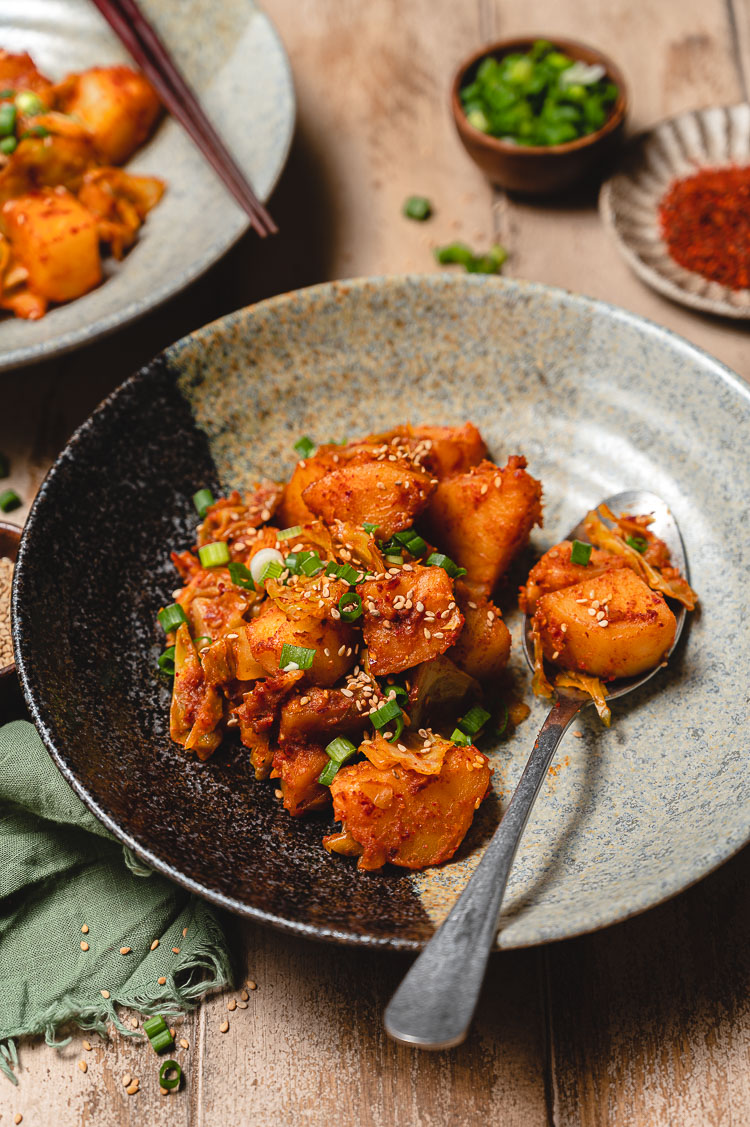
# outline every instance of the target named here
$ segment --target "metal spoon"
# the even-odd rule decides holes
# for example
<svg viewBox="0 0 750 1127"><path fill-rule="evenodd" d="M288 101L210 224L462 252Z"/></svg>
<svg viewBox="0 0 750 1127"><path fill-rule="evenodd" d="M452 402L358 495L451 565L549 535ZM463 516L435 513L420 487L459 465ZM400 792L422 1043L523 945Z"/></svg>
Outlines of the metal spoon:
<svg viewBox="0 0 750 1127"><path fill-rule="evenodd" d="M459 1044L465 1039L477 1004L489 955L497 934L500 909L513 860L530 813L557 748L575 715L592 700L577 691L561 690L543 725L510 803L482 859L445 921L418 957L385 1010L386 1033L399 1042L427 1049L445 1049ZM666 542L674 565L689 579L684 546L677 525L667 505L655 494L645 491L627 491L611 497L605 502L614 512L649 513L655 517L649 529ZM661 666L657 666L641 676L614 681L606 696L610 701L646 683ZM528 614L524 621L524 653L532 668L533 662L529 646L530 621ZM682 631L686 610L680 606L674 643L666 657L672 653ZM587 539L581 523L572 530L568 538Z"/></svg>

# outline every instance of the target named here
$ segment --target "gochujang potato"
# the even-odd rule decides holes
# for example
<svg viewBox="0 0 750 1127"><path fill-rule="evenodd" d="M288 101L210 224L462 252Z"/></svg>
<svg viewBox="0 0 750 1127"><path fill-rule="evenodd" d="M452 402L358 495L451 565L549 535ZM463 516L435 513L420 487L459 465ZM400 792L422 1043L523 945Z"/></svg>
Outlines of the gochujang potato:
<svg viewBox="0 0 750 1127"><path fill-rule="evenodd" d="M454 598L453 583L443 567L423 567L416 565L409 570L364 582L357 587L363 610L362 628L369 655L370 669L378 676L400 672L445 652L458 636L463 620Z"/></svg>
<svg viewBox="0 0 750 1127"><path fill-rule="evenodd" d="M326 522L338 519L360 525L365 521L377 524L379 534L386 538L412 525L415 519L424 509L434 488L428 474L408 468L405 464L385 461L370 461L362 463L351 463L333 469L303 490L301 499L312 512Z"/></svg>
<svg viewBox="0 0 750 1127"><path fill-rule="evenodd" d="M499 609L492 601L468 588L464 582L458 579L455 590L458 605L464 617L464 626L448 655L460 669L479 681L487 681L499 676L507 665L511 647L511 636Z"/></svg>

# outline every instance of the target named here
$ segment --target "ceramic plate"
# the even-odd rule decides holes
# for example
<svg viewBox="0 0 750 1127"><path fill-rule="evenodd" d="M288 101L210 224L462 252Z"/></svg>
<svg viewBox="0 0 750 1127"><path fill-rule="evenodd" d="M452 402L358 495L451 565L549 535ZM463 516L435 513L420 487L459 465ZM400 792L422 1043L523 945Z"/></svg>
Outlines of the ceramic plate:
<svg viewBox="0 0 750 1127"><path fill-rule="evenodd" d="M708 312L734 318L750 318L750 289L733 290L686 269L673 260L661 235L658 215L660 202L671 182L695 173L700 168L750 164L750 103L725 107L715 107L683 113L636 137L626 148L616 174L603 185L600 197L600 210L605 222L614 233L619 249L636 274L655 289L677 302Z"/></svg>
<svg viewBox="0 0 750 1127"><path fill-rule="evenodd" d="M50 357L77 347L128 323L181 290L224 254L247 228L246 218L179 125L168 117L163 119L150 141L135 154L127 167L136 172L161 176L169 186L161 204L150 213L136 244L121 263L105 258L105 281L95 290L70 303L51 309L43 319L32 323L0 314L0 371ZM291 141L295 114L294 94L288 61L271 21L249 0L141 0L141 8L156 26L261 199L267 200L283 168ZM28 51L41 70L53 79L91 65L132 61L90 0L4 0L0 7L0 46L15 52Z"/></svg>
<svg viewBox="0 0 750 1127"><path fill-rule="evenodd" d="M746 690L750 637L745 627L746 511L750 474L742 433L750 417L749 390L722 365L670 333L623 311L542 286L471 276L434 275L333 283L285 295L226 317L175 344L115 392L77 432L46 479L29 518L17 568L15 619L18 664L33 717L60 769L97 816L149 863L203 895L242 914L326 939L402 948L417 948L431 934L473 869L519 774L546 709L530 696L520 648L520 615L509 609L516 671L533 711L508 742L488 743L496 795L485 803L455 860L416 876L391 867L378 874L358 873L352 860L328 855L321 846L326 818L292 821L274 797L274 785L252 780L246 750L230 741L206 765L188 759L168 738L169 689L154 672L163 637L154 616L177 582L167 552L194 543L193 491L248 487L261 474L286 478L295 462L291 444L303 433L325 442L405 422L478 423L496 461L521 451L545 487L545 528L535 532L525 567L603 497L631 488L651 488L671 504L682 531L701 605L667 670L614 706L610 731L588 708L567 737L526 829L506 898L498 943L507 948L575 935L623 919L676 893L718 865L749 838L750 817ZM502 603L512 609L520 565L502 592Z"/></svg>

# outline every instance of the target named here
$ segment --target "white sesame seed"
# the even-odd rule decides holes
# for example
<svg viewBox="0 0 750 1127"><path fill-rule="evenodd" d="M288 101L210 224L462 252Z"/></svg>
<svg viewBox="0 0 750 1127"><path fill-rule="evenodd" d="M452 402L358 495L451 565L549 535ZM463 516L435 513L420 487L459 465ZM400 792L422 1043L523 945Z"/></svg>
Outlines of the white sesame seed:
<svg viewBox="0 0 750 1127"><path fill-rule="evenodd" d="M609 623L607 619L601 619L597 624L601 627L606 627L610 624Z"/></svg>

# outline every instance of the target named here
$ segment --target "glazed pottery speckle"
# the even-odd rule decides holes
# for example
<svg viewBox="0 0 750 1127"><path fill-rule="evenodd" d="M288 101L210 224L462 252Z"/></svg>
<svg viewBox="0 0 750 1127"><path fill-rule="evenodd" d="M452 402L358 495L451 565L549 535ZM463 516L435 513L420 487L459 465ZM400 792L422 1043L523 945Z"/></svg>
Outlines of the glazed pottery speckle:
<svg viewBox="0 0 750 1127"><path fill-rule="evenodd" d="M165 116L149 142L134 154L127 167L134 172L159 176L167 181L167 193L149 215L136 244L121 263L105 258L105 282L76 301L51 309L41 320L32 323L0 314L0 371L43 359L85 344L133 320L181 290L215 262L247 230L247 219L177 122ZM249 0L141 0L142 10L154 24L262 201L268 198L284 166L294 128L295 104L290 68L284 50L269 19ZM93 65L133 62L90 0L4 0L0 8L0 43L6 50L29 53L43 72L54 79Z"/></svg>
<svg viewBox="0 0 750 1127"><path fill-rule="evenodd" d="M627 146L618 170L603 186L600 196L600 211L605 222L613 232L619 249L630 266L643 281L673 300L700 310L733 318L750 318L750 289L733 290L682 267L670 256L660 231L659 204L673 180L690 176L700 169L750 164L750 103L725 107L715 107L683 113L638 136Z"/></svg>
<svg viewBox="0 0 750 1127"><path fill-rule="evenodd" d="M640 690L615 703L610 731L587 708L568 735L530 819L510 880L497 943L505 948L571 936L620 920L663 900L703 876L747 841L750 827L746 686L750 639L743 623L748 547L742 516L750 490L746 445L750 400L747 388L722 365L671 333L621 310L542 286L477 276L438 274L332 283L285 295L224 318L175 344L115 392L77 432L44 483L29 519L20 553L14 599L17 662L33 717L60 769L99 818L151 865L231 910L296 931L342 942L415 949L427 939L467 880L519 776L546 707L532 698L521 652L516 587L530 563L603 497L631 488L653 489L670 504L680 526L701 603L668 667ZM176 585L168 551L193 544L196 519L190 497L197 488L247 488L260 474L285 478L294 464L293 442L305 432L317 441L341 439L404 422L462 423L478 423L497 462L521 451L544 486L545 523L499 593L514 637L513 675L532 706L532 716L508 738L487 743L495 786L454 861L416 876L391 867L378 874L359 873L352 860L326 854L319 841L330 825L324 816L295 822L281 809L270 784L253 781L244 749L231 739L206 765L190 761L168 739L169 688L153 671L163 640L154 615Z"/></svg>

